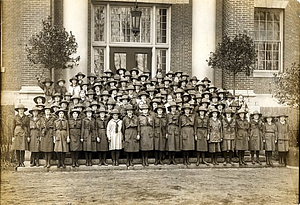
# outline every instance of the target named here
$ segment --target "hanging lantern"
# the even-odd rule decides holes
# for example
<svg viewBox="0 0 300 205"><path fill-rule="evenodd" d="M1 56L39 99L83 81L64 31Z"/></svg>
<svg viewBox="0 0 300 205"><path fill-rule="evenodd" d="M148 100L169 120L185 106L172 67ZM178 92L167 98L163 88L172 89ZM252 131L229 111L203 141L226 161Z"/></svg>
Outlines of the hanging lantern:
<svg viewBox="0 0 300 205"><path fill-rule="evenodd" d="M139 34L140 30L140 21L142 13L142 11L138 10L137 2L137 0L134 8L131 12L132 24L132 31L135 37Z"/></svg>

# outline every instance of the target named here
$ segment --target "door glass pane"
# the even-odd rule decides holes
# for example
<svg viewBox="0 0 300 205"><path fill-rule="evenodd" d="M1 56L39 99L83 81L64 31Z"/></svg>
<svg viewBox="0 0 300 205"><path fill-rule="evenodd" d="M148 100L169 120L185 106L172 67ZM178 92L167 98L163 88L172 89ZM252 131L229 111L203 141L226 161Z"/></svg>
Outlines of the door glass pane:
<svg viewBox="0 0 300 205"><path fill-rule="evenodd" d="M135 38L132 32L132 22L130 10L133 8L129 7L112 6L111 9L111 23L111 41L114 42L140 42L145 43L145 42L149 43L150 42L150 38L151 16L151 8L149 7L139 7L139 8L142 12L141 20L140 25L140 31L139 35Z"/></svg>
<svg viewBox="0 0 300 205"><path fill-rule="evenodd" d="M167 49L157 49L157 69L161 69L163 75L167 74L166 73L166 57Z"/></svg>
<svg viewBox="0 0 300 205"><path fill-rule="evenodd" d="M126 69L126 53L114 53L114 63L115 69L124 68Z"/></svg>
<svg viewBox="0 0 300 205"><path fill-rule="evenodd" d="M148 54L142 54L138 53L140 54L135 54L136 67L141 71L143 71L147 70L147 66Z"/></svg>

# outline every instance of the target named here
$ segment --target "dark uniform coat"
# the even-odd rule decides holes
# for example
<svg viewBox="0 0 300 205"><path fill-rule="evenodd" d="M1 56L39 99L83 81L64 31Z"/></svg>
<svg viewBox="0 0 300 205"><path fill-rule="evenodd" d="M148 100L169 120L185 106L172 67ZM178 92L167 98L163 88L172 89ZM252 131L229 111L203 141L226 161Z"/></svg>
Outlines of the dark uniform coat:
<svg viewBox="0 0 300 205"><path fill-rule="evenodd" d="M177 112L174 114L172 114L171 112L167 114L167 132L168 136L166 148L167 151L177 151L175 152L181 151L180 145L179 128L179 118L180 116L178 112Z"/></svg>
<svg viewBox="0 0 300 205"><path fill-rule="evenodd" d="M208 144L207 140L208 130L209 122L209 118L204 116L204 118L202 118L198 115L197 114L195 121L195 132L197 137L196 146L196 151L205 152L209 151L208 150Z"/></svg>
<svg viewBox="0 0 300 205"><path fill-rule="evenodd" d="M137 140L138 130L139 118L136 116L134 115L130 118L129 116L125 116L123 119L122 132L125 140L124 141L124 151L127 152L139 152L139 141Z"/></svg>
<svg viewBox="0 0 300 205"><path fill-rule="evenodd" d="M160 117L157 114L154 119L154 150L161 151L165 151L166 143L166 137L167 129L166 131L167 125L167 121L165 117L164 116Z"/></svg>
<svg viewBox="0 0 300 205"><path fill-rule="evenodd" d="M236 119L236 125L237 123L236 131L237 129L236 136L236 150L239 150L244 151L248 150L248 141L249 133L248 133L250 126L249 121L248 123L247 119Z"/></svg>
<svg viewBox="0 0 300 205"><path fill-rule="evenodd" d="M153 150L154 146L154 138L153 140L154 134L154 121L153 117L148 114L146 115L141 114L138 118L138 133L140 136L140 150L143 151L149 151Z"/></svg>
<svg viewBox="0 0 300 205"><path fill-rule="evenodd" d="M209 152L213 153L217 152L221 152L221 150L220 143L223 136L222 131L222 124L221 120L217 118L215 121L213 118L210 118L209 121L209 125L208 129L209 139L208 144L209 142Z"/></svg>
<svg viewBox="0 0 300 205"><path fill-rule="evenodd" d="M30 119L30 123L29 127L30 129L30 133L29 137L30 137L29 147L29 151L34 152L39 152L40 150L40 146L41 128L41 122L40 118L36 118L34 121L33 117L31 118Z"/></svg>
<svg viewBox="0 0 300 205"><path fill-rule="evenodd" d="M75 120L74 118L69 119L69 126L70 144L70 151L81 151L82 149L82 144L80 140L81 138L81 132L82 122L80 118L79 117Z"/></svg>
<svg viewBox="0 0 300 205"><path fill-rule="evenodd" d="M194 133L195 116L191 114L188 116L184 114L180 116L179 121L180 136L181 142L181 149L185 151L194 150L195 148L195 142L194 137L195 131Z"/></svg>
<svg viewBox="0 0 300 205"><path fill-rule="evenodd" d="M99 116L96 120L96 125L97 137L100 138L100 142L97 142L97 143L96 147L97 151L105 152L109 150L108 139L107 140L106 130L108 122L108 120L107 118L101 119Z"/></svg>
<svg viewBox="0 0 300 205"><path fill-rule="evenodd" d="M222 151L234 151L235 147L236 129L236 120L233 118L232 117L229 121L226 117L223 117L222 120L222 124L223 130L222 135L223 133L222 139L223 137L222 146Z"/></svg>
<svg viewBox="0 0 300 205"><path fill-rule="evenodd" d="M263 131L263 122L260 120L255 121L257 120L252 119L250 122L250 131L249 146L249 150L252 151L258 151L263 150L263 141L262 137Z"/></svg>
<svg viewBox="0 0 300 205"><path fill-rule="evenodd" d="M41 117L41 146L40 148L42 152L53 152L54 148L53 145L54 127L54 121L57 119L53 116L55 115L51 115L47 118L45 115L42 119Z"/></svg>
<svg viewBox="0 0 300 205"><path fill-rule="evenodd" d="M54 151L57 152L67 152L69 151L69 147L67 141L67 137L69 137L69 127L68 120L64 119L58 119L54 121L55 140Z"/></svg>
<svg viewBox="0 0 300 205"><path fill-rule="evenodd" d="M92 119L88 119L86 116L82 121L81 136L81 137L83 140L83 151L89 151L96 152L96 142L95 119L91 118Z"/></svg>
<svg viewBox="0 0 300 205"><path fill-rule="evenodd" d="M278 137L278 152L288 152L289 150L289 126L286 121L283 123L281 123L280 121L275 125L277 125Z"/></svg>
<svg viewBox="0 0 300 205"><path fill-rule="evenodd" d="M277 140L277 128L275 124L273 123L270 124L266 123L265 123L263 127L263 138L265 141L265 151L275 151L275 140Z"/></svg>
<svg viewBox="0 0 300 205"><path fill-rule="evenodd" d="M25 114L21 117L20 115L16 115L13 120L13 127L12 125L13 131L13 136L15 139L13 143L13 146L15 150L27 150L28 148L28 142L27 138L29 137L29 118Z"/></svg>

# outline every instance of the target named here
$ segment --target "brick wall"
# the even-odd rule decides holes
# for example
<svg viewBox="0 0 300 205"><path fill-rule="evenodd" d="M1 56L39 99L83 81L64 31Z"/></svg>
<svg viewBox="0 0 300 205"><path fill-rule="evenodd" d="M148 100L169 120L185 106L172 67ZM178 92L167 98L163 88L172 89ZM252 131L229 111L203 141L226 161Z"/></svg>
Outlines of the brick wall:
<svg viewBox="0 0 300 205"><path fill-rule="evenodd" d="M230 37L237 35L235 34L246 33L248 36L253 37L254 23L254 0L247 0L243 1L237 0L223 0L223 35L227 35ZM236 90L253 90L253 76L246 76L244 72L236 74ZM223 87L226 89L233 89L233 75L227 71L223 71Z"/></svg>
<svg viewBox="0 0 300 205"><path fill-rule="evenodd" d="M172 5L171 12L171 64L170 69L174 71L179 70L186 72L190 75L192 74L192 5L191 0L189 4L176 4Z"/></svg>
<svg viewBox="0 0 300 205"><path fill-rule="evenodd" d="M217 44L221 42L222 40L222 36L223 30L222 32L223 19L223 0L217 0L216 3L216 42ZM223 73L222 69L215 68L214 71L214 85L217 87L223 87Z"/></svg>
<svg viewBox="0 0 300 205"><path fill-rule="evenodd" d="M19 90L21 86L32 85L36 85L35 75L36 75L42 72L42 68L40 67L30 65L26 55L25 46L28 42L28 40L33 33L38 32L41 28L42 19L46 19L48 15L50 15L50 0L3 0L3 5L3 66L6 67L6 72L2 76L2 90ZM49 75L49 72L45 71L45 76Z"/></svg>

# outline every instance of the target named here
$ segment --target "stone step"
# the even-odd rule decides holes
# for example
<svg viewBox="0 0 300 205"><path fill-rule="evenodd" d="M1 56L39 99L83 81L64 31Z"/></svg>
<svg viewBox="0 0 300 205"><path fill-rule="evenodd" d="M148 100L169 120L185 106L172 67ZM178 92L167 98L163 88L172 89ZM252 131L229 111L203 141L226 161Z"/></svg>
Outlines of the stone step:
<svg viewBox="0 0 300 205"><path fill-rule="evenodd" d="M118 170L167 170L190 169L214 169L247 168L261 168L282 167L286 167L283 165L277 163L279 162L273 162L273 165L271 166L264 163L262 165L256 164L255 165L248 163L248 165L240 165L237 163L232 164L234 165L228 165L224 166L222 162L218 165L214 165L210 164L208 166L203 164L196 166L194 163L188 166L182 165L184 164L170 165L157 165L151 164L147 167L148 166L144 167L140 164L137 164L132 167L128 167L124 164L120 164L119 166L114 166L110 165L106 166L97 166L99 165L87 166L83 165L74 168L70 166L68 166L65 168L57 168L56 166L52 166L49 168L44 168L43 166L35 167L28 167L30 166L23 167L19 167L18 166L17 171L22 172L57 172L90 171L95 171Z"/></svg>
<svg viewBox="0 0 300 205"><path fill-rule="evenodd" d="M139 158L135 158L133 161L134 164L141 164L142 162L143 161ZM70 158L66 158L65 160L65 164L67 165L71 165L72 163L72 159ZM86 161L85 159L79 159L78 161L79 165L85 165ZM92 164L98 165L99 163L99 159L92 159ZM149 158L148 160L149 164L154 164L155 159L153 158ZM176 158L176 162L180 164L181 163L183 163L183 158ZM192 157L194 158L190 158L189 161L192 163L196 163L197 159L197 158ZM126 164L127 159L121 159L119 160L120 164ZM251 157L249 156L245 156L245 161L247 162L251 162ZM40 165L44 165L45 164L45 160L44 159L40 159L39 161ZM51 160L51 165L57 165L58 161L56 160ZM220 157L218 157L218 162L221 163L224 161L224 158ZM264 156L260 156L260 160L261 162L265 162L265 158ZM238 162L238 158L235 157L231 160L236 163ZM109 164L113 163L111 159L108 159L105 161ZM30 162L29 161L25 161L25 166L30 166ZM204 159L208 162L211 162L211 158L206 158ZM167 158L162 162L167 163L168 161L168 160Z"/></svg>

